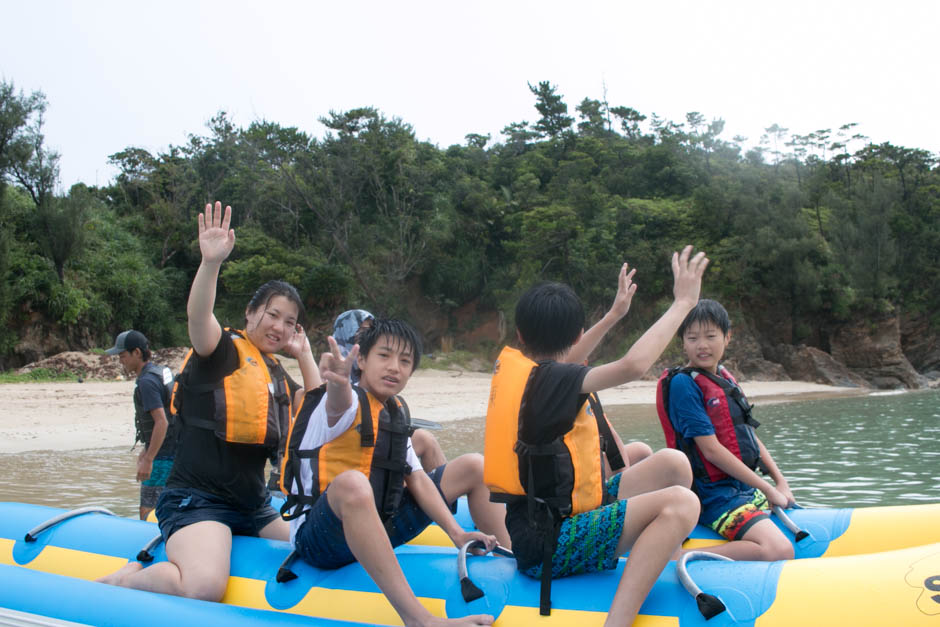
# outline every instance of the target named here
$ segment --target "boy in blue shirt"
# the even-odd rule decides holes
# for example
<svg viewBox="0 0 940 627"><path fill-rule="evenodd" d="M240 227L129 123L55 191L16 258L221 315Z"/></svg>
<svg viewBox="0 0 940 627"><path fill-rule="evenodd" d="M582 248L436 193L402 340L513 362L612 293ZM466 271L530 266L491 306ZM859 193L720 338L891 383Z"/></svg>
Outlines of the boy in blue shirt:
<svg viewBox="0 0 940 627"><path fill-rule="evenodd" d="M795 503L787 481L753 429L759 424L751 415L751 408L734 378L720 362L731 339L731 325L727 310L714 300L701 299L677 330L688 362L685 368L668 370L660 378L657 393L657 407L668 445L685 452L691 463L694 476L693 487L702 504L700 522L731 541L724 545L709 547L708 551L739 560L772 560L790 559L794 556L792 544L769 518L769 510L773 504L784 508ZM759 464L774 481L774 486L754 472Z"/></svg>

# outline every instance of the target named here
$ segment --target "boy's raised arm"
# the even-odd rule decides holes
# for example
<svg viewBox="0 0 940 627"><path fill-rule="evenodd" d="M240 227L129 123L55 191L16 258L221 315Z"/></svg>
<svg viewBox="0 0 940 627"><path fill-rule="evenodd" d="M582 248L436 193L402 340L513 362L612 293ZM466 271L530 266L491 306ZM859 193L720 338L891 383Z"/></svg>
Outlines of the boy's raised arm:
<svg viewBox="0 0 940 627"><path fill-rule="evenodd" d="M609 311L605 314L603 318L584 333L578 342L571 347L562 362L571 363L583 363L595 349L609 330L626 315L629 310L632 298L637 289L637 285L632 282L636 269L628 271L628 264L624 263L619 271L617 293Z"/></svg>
<svg viewBox="0 0 940 627"><path fill-rule="evenodd" d="M582 393L594 392L616 386L639 378L648 370L668 345L681 323L698 301L703 274L709 262L703 251L692 256L692 246L686 246L681 253L674 253L672 259L672 267L674 278L674 300L667 311L639 338L621 359L592 369L586 375L582 384Z"/></svg>
<svg viewBox="0 0 940 627"><path fill-rule="evenodd" d="M352 403L352 389L350 379L350 373L353 365L358 357L360 347L356 343L345 358L344 358L333 336L328 336L329 351L322 353L320 364L320 375L327 385L326 400L327 425L332 428L342 416Z"/></svg>

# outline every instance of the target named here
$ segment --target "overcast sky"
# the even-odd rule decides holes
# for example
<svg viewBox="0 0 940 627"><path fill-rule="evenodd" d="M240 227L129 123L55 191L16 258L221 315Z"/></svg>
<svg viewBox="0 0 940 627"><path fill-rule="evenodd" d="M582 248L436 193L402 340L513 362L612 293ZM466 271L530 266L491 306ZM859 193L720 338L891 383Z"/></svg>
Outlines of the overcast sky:
<svg viewBox="0 0 940 627"><path fill-rule="evenodd" d="M322 136L325 128L316 120L330 112L371 105L414 126L417 136L443 147L463 141L467 133L498 134L508 123L539 118L526 82L551 81L565 98L570 114L584 97L607 101L680 122L690 110L727 121L723 139L742 134L754 142L773 122L800 134L853 122L872 140L940 152L936 34L940 21L940 1L680 1L676 0L535 2L422 0L305 2L228 0L224 2L101 0L92 2L0 0L0 77L26 91L42 90L49 101L45 124L47 145L61 153L61 182L64 189L76 182L105 185L115 174L107 156L132 145L160 152L205 131L205 124L218 110L226 110L240 127L262 118Z"/></svg>

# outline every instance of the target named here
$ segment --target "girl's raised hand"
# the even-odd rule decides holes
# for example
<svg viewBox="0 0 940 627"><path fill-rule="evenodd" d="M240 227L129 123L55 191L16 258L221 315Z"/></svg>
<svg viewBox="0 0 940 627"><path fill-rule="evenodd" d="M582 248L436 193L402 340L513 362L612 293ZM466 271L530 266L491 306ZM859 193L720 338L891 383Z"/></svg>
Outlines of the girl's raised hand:
<svg viewBox="0 0 940 627"><path fill-rule="evenodd" d="M231 220L231 206L226 206L223 215L221 202L216 200L214 210L211 203L207 204L204 213L200 213L198 218L199 236L199 243L203 261L213 263L220 263L225 260L234 248L235 238L234 230L230 228Z"/></svg>
<svg viewBox="0 0 940 627"><path fill-rule="evenodd" d="M294 333L288 341L284 349L285 353L296 359L300 357L304 353L308 351L312 351L308 338L302 325L297 323Z"/></svg>

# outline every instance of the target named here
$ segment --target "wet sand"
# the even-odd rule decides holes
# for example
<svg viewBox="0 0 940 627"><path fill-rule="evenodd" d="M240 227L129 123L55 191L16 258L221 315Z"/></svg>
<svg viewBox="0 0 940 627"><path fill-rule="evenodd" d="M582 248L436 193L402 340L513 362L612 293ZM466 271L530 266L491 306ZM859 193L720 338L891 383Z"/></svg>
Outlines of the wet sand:
<svg viewBox="0 0 940 627"><path fill-rule="evenodd" d="M134 439L132 395L134 380L107 382L95 381L80 383L75 382L12 384L0 385L0 454L39 450L59 451L132 445ZM485 415L491 375L463 371L419 370L411 379L403 395L415 416L430 417L442 423ZM747 381L743 385L751 401L760 399L763 403L866 394L866 389L836 387L797 381L775 382ZM601 392L601 399L605 406L654 404L655 381L639 381ZM288 371L299 381L299 372L288 363Z"/></svg>

